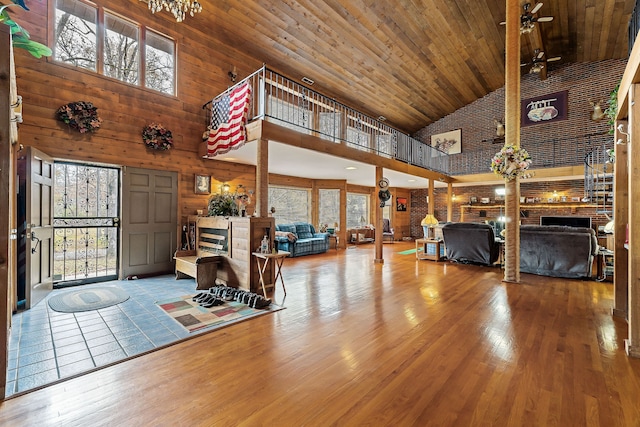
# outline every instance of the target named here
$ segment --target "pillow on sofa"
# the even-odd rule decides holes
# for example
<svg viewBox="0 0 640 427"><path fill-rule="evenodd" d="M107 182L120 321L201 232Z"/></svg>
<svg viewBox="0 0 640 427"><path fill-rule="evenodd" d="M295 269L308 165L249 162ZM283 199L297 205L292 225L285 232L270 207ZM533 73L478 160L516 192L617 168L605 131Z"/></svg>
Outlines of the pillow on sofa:
<svg viewBox="0 0 640 427"><path fill-rule="evenodd" d="M297 241L297 237L298 238L296 234L292 232L282 231L276 231L275 233L276 237L286 237L288 241L293 243Z"/></svg>

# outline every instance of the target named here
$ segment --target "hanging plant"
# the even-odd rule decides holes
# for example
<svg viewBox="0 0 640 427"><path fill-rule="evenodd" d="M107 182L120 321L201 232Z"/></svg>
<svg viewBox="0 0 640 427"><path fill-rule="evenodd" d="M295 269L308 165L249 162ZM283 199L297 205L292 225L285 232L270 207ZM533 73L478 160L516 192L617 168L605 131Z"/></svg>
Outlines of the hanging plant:
<svg viewBox="0 0 640 427"><path fill-rule="evenodd" d="M172 132L161 125L163 124L153 123L144 128L142 132L143 141L148 148L158 150L167 150L171 148L173 143Z"/></svg>
<svg viewBox="0 0 640 427"><path fill-rule="evenodd" d="M56 113L58 119L74 129L78 130L80 133L93 132L100 128L102 121L98 114L97 109L91 102L83 101L78 101L76 102L71 102L59 108Z"/></svg>
<svg viewBox="0 0 640 427"><path fill-rule="evenodd" d="M512 145L505 145L492 159L491 166L491 170L509 182L517 177L526 178L532 176L527 171L531 164L531 158L528 152L523 148L518 148Z"/></svg>
<svg viewBox="0 0 640 427"><path fill-rule="evenodd" d="M609 134L614 134L615 129L615 125L618 108L618 94L620 83L610 92L609 103L607 109L606 108L605 113L608 118L608 124L610 125Z"/></svg>

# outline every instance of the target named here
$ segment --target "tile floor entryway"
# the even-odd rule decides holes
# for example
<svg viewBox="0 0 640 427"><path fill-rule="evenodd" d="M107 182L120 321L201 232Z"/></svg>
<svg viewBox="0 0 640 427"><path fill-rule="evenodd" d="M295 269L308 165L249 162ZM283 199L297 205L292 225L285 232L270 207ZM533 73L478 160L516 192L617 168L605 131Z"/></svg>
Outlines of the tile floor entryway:
<svg viewBox="0 0 640 427"><path fill-rule="evenodd" d="M128 281L113 281L83 286L118 286L130 295L129 299L121 304L98 310L74 313L62 313L51 310L47 302L49 297L75 288L55 290L45 299L29 310L13 315L8 358L6 397L67 377L121 360L170 343L189 336L189 332L155 305L157 301L194 293L196 285L193 279L178 280L172 275Z"/></svg>

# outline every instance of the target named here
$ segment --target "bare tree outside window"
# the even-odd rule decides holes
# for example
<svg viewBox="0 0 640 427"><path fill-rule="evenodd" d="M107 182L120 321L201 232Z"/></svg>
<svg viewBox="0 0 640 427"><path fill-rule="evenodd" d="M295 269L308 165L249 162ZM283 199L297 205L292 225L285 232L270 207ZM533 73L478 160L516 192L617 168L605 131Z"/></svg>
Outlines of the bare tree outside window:
<svg viewBox="0 0 640 427"><path fill-rule="evenodd" d="M175 44L171 39L151 31L147 30L146 35L146 54L145 87L171 95L175 94Z"/></svg>
<svg viewBox="0 0 640 427"><path fill-rule="evenodd" d="M96 26L96 9L90 6L75 0L58 0L55 15L55 26L56 24L54 51L54 58L59 61L90 70L96 71L97 49Z"/></svg>
<svg viewBox="0 0 640 427"><path fill-rule="evenodd" d="M99 25L97 7L77 0L56 0L54 54L55 60L93 71L98 71L97 62L98 43L97 28L104 28L103 65L101 72L105 75L130 84L141 85L141 53L140 44L141 36L145 35L145 75L144 84L147 88L171 95L175 95L175 41L168 37L105 11L101 16L104 16L104 25Z"/></svg>
<svg viewBox="0 0 640 427"><path fill-rule="evenodd" d="M347 204L346 208L347 220L347 228L353 228L369 224L369 195L365 194L347 193ZM364 224L362 220L364 217Z"/></svg>
<svg viewBox="0 0 640 427"><path fill-rule="evenodd" d="M296 222L310 222L310 191L305 189L282 187L271 187L270 185L268 198L269 202L269 206L275 208L275 212L273 215L277 224L286 224Z"/></svg>
<svg viewBox="0 0 640 427"><path fill-rule="evenodd" d="M130 84L138 84L139 68L139 57L138 28L134 25L119 18L105 14L105 35L104 58L104 74Z"/></svg>

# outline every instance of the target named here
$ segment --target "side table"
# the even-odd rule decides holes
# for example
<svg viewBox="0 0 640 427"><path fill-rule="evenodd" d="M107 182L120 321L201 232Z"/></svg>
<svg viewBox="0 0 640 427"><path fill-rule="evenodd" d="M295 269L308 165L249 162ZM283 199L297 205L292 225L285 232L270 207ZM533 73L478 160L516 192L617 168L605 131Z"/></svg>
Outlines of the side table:
<svg viewBox="0 0 640 427"><path fill-rule="evenodd" d="M335 234L331 234L327 237L329 237L329 248L331 245L331 240L334 240L335 246L336 251L338 249L339 241L339 236Z"/></svg>
<svg viewBox="0 0 640 427"><path fill-rule="evenodd" d="M443 249L443 242L439 240L431 239L421 239L415 239L416 247L416 259L426 259L435 261L439 261L443 258L441 250Z"/></svg>
<svg viewBox="0 0 640 427"><path fill-rule="evenodd" d="M282 265L285 258L291 253L284 251L279 251L275 253L267 253L253 252L252 254L256 259L259 275L259 281L263 291L263 297L267 297L264 278L264 272L265 272L270 260L274 260L276 272L273 285L274 289L279 277L281 282L285 297L286 295L286 290L281 272Z"/></svg>

